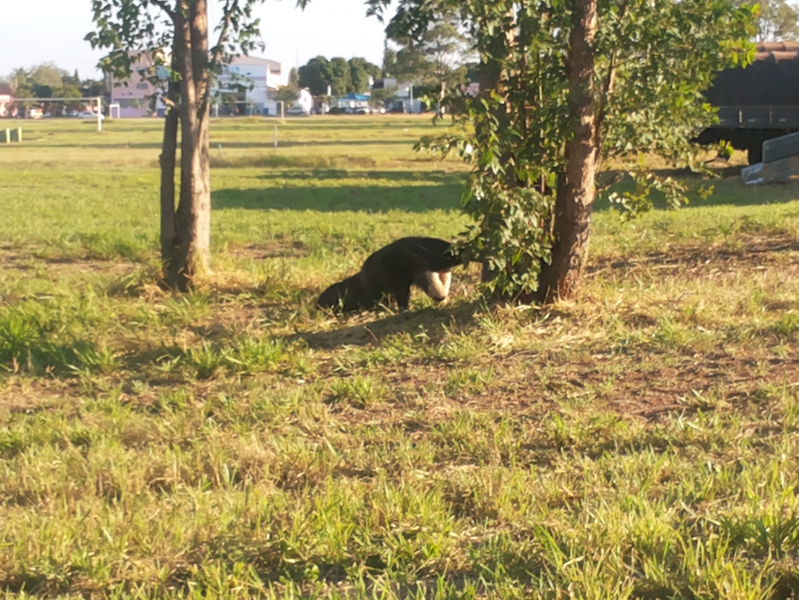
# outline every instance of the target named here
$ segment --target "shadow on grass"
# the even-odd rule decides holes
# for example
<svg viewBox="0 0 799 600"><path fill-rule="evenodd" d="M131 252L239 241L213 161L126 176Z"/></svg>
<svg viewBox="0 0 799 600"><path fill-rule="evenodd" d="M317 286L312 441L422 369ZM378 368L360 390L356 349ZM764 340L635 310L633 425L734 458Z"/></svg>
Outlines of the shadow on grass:
<svg viewBox="0 0 799 600"><path fill-rule="evenodd" d="M799 181L797 180L758 186L745 185L740 176L741 166L732 166L713 169L718 178L711 178L692 172L687 169L657 170L653 172L661 177L669 177L686 183L688 188L689 208L715 206L746 206L789 203L799 199ZM631 178L627 177L603 190L598 196L594 207L594 211L605 211L615 206L607 200L612 193L621 193L635 190L635 185ZM655 210L669 209L662 194L655 192L652 196ZM712 188L712 193L706 198L702 198L698 192L703 188ZM616 172L609 172L602 175L608 180L616 176Z"/></svg>
<svg viewBox="0 0 799 600"><path fill-rule="evenodd" d="M473 323L475 314L482 310L480 302L470 302L443 307L430 307L398 313L383 313L377 320L356 323L331 331L298 333L285 337L286 341L292 342L302 340L312 349L333 349L343 346L363 346L371 344L380 344L386 337L405 332L418 332L420 327L424 328L429 343L436 344L442 341L449 330L468 326Z"/></svg>
<svg viewBox="0 0 799 600"><path fill-rule="evenodd" d="M350 139L330 140L278 141L278 150L283 149L297 147L348 146L372 146L376 145L385 146L402 146L410 148L417 140L409 138L384 138L380 139L366 139L354 140ZM73 144L57 143L37 143L38 148L64 148L73 147L103 149L161 149L162 142L123 142L115 143L110 141L103 143L77 143ZM220 144L223 149L275 149L272 137L263 141L227 141L219 139L211 140L210 145L212 151L217 151ZM264 131L265 138L274 134L270 131ZM31 141L37 141L43 138L31 137Z"/></svg>
<svg viewBox="0 0 799 600"><path fill-rule="evenodd" d="M420 213L436 210L460 210L461 183L443 183L439 185L410 185L388 186L374 185L356 186L352 185L249 189L230 188L218 190L212 193L212 210L238 209L255 210L283 210L332 212L359 211L370 213L383 213L394 210L415 213Z"/></svg>
<svg viewBox="0 0 799 600"><path fill-rule="evenodd" d="M347 146L397 145L411 147L418 140L409 138L380 138L378 139L339 139L278 141L278 150L286 148L300 147ZM257 148L268 149L274 149L273 139L261 141L227 141L221 140L211 140L211 149L216 150L220 144L223 149L253 149ZM273 132L265 132L271 136Z"/></svg>
<svg viewBox="0 0 799 600"><path fill-rule="evenodd" d="M632 259L599 259L588 265L585 272L590 276L609 270L625 270L643 266L676 267L682 266L696 269L710 264L709 268L717 268L719 263L726 264L732 263L739 267L747 266L754 267L760 265L770 256L780 256L787 252L799 252L799 241L795 240L791 234L760 229L754 222L750 231L744 230L744 235L737 240L736 246L731 248L715 246L702 242L676 247L670 247L665 251L655 251L640 255Z"/></svg>
<svg viewBox="0 0 799 600"><path fill-rule="evenodd" d="M384 170L353 170L342 168L314 168L316 169L297 171L293 170L271 171L258 176L258 179L267 180L293 180L308 181L345 179L354 180L420 181L447 184L463 185L463 175L459 173L452 173L440 170L432 171Z"/></svg>

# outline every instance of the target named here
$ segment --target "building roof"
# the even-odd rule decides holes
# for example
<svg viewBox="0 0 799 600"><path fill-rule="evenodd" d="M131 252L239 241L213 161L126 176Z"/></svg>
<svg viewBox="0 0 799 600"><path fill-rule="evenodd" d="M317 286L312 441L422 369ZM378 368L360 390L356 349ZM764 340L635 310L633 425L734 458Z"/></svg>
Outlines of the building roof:
<svg viewBox="0 0 799 600"><path fill-rule="evenodd" d="M745 68L737 67L728 68L717 74L711 86L706 93L706 97L713 106L795 106L799 101L799 48L799 42L769 42L756 44L756 60Z"/></svg>
<svg viewBox="0 0 799 600"><path fill-rule="evenodd" d="M233 58L230 64L237 65L266 65L270 67L270 69L279 69L282 65L280 62L264 58L240 55Z"/></svg>
<svg viewBox="0 0 799 600"><path fill-rule="evenodd" d="M780 42L761 42L756 45L756 60L772 60L777 61L795 59L799 56L799 42L791 41L784 41Z"/></svg>

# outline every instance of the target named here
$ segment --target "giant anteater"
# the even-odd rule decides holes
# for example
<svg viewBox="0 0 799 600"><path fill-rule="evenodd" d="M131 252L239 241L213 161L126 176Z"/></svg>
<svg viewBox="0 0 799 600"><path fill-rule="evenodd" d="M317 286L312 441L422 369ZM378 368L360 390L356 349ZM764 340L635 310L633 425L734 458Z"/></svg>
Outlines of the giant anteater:
<svg viewBox="0 0 799 600"><path fill-rule="evenodd" d="M449 293L451 278L450 269L462 263L460 257L452 253L450 241L429 237L405 237L395 241L367 257L359 273L328 287L317 300L317 307L346 312L375 308L384 300L395 300L400 309L408 309L410 294L410 286L414 284L422 289L434 300L443 301Z"/></svg>

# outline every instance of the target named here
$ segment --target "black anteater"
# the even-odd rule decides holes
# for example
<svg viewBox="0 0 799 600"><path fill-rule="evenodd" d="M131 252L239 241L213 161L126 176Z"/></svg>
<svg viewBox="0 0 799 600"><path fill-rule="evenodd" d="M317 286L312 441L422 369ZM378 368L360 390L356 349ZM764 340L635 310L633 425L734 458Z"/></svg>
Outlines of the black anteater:
<svg viewBox="0 0 799 600"><path fill-rule="evenodd" d="M401 310L408 308L411 284L417 285L436 301L443 301L448 295L451 279L450 268L461 264L461 258L451 253L451 244L445 240L431 237L406 237L397 240L370 255L364 263L359 273L332 285L323 292L317 301L317 307L347 312L375 308L383 301L395 300Z"/></svg>

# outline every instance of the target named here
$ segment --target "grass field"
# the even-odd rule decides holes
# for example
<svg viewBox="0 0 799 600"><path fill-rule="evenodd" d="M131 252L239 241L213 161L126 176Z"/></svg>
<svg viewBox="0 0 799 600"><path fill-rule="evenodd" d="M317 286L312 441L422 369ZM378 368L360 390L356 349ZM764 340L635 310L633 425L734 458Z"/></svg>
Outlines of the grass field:
<svg viewBox="0 0 799 600"><path fill-rule="evenodd" d="M435 131L428 119L386 117L296 119L278 123L279 148L273 149L275 120L222 120L212 122L213 275L188 296L166 294L156 286L159 120L108 121L101 135L82 122L25 122L25 143L0 147L0 587L6 597L223 598L663 598L786 599L799 595L799 183L746 189L730 168L709 199L676 212L657 210L627 224L600 202L594 221L591 262L578 300L545 309L487 307L480 301L476 266L455 273L454 297L442 307L417 294L407 313L380 312L338 320L312 310L320 289L356 269L367 254L397 236L416 234L455 236L465 222L458 209L464 165L413 153L413 141Z"/></svg>

